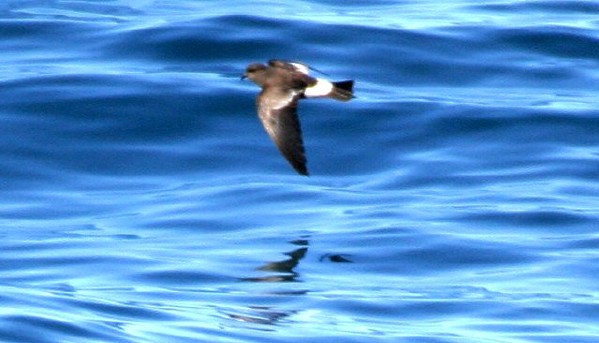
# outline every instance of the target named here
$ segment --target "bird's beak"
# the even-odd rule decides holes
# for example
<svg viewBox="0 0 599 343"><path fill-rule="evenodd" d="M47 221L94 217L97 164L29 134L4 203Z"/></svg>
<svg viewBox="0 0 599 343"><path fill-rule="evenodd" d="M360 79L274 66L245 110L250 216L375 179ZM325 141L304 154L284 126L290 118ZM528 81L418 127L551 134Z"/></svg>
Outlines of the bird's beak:
<svg viewBox="0 0 599 343"><path fill-rule="evenodd" d="M240 79L243 80L247 78L247 74L243 74Z"/></svg>

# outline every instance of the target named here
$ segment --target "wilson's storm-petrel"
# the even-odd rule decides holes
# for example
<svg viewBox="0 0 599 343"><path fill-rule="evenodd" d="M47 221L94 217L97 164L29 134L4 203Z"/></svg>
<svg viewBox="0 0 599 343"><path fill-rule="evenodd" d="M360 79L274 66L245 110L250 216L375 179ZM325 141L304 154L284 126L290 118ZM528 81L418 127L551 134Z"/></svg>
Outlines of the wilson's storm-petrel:
<svg viewBox="0 0 599 343"><path fill-rule="evenodd" d="M326 97L341 101L350 101L353 97L353 80L331 82L320 78L316 78L309 75L309 67L303 64L281 60L270 60L267 65L255 63L249 65L241 79L248 78L263 89L257 97L257 109L259 117L266 131L275 143L282 154L299 174L308 175L305 153L300 124L297 113L298 101L303 98Z"/></svg>

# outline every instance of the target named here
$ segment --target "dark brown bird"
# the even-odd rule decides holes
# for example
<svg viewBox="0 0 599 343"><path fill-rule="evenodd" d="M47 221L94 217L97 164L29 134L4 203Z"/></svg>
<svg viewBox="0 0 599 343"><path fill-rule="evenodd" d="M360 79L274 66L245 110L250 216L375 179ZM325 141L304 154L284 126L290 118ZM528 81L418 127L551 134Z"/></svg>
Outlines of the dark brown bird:
<svg viewBox="0 0 599 343"><path fill-rule="evenodd" d="M259 117L266 131L275 143L282 154L299 174L308 176L308 172L300 124L297 113L298 101L303 98L326 97L341 101L350 101L353 97L353 80L331 82L320 78L316 78L309 75L309 66L298 63L272 59L266 65L259 63L253 63L248 66L242 79L248 78L263 89L257 97L257 109Z"/></svg>

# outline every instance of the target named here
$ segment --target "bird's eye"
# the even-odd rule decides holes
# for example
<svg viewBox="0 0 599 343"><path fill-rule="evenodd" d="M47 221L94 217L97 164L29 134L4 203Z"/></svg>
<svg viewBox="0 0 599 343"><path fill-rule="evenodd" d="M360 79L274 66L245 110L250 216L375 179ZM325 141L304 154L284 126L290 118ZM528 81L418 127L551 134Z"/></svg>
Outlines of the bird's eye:
<svg viewBox="0 0 599 343"><path fill-rule="evenodd" d="M260 65L251 65L246 68L246 73L255 73L259 71L264 69L264 66Z"/></svg>

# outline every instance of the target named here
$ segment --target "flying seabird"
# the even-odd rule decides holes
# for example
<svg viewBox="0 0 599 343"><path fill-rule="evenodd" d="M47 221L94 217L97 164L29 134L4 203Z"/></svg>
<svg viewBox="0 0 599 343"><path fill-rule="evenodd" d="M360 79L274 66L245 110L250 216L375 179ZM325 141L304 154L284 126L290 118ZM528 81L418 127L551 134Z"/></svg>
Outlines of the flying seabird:
<svg viewBox="0 0 599 343"><path fill-rule="evenodd" d="M267 65L256 63L248 65L242 79L248 78L263 89L257 97L257 109L258 115L266 131L275 143L282 154L299 174L308 176L308 172L300 124L297 113L298 101L303 98L326 97L341 101L350 101L353 97L353 80L349 80L337 82L331 82L321 78L316 78L309 75L309 67L300 63L274 59L268 61Z"/></svg>

